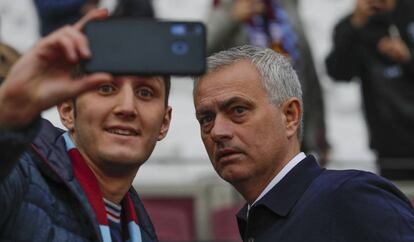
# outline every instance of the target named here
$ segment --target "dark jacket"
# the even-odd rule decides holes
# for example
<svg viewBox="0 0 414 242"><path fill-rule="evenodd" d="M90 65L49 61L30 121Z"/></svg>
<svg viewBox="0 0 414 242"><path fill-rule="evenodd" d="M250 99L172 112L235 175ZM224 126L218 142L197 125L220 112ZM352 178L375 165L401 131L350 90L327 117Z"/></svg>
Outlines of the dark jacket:
<svg viewBox="0 0 414 242"><path fill-rule="evenodd" d="M369 131L371 148L378 152L379 157L401 158L408 157L414 157L414 42L414 0L397 0L397 4L393 12L374 15L362 29L356 29L350 24L350 15L338 23L335 29L333 49L327 58L326 63L328 74L338 81L349 81L358 76L361 81L364 109ZM396 26L400 33L402 39L410 49L412 57L411 62L403 64L396 63L380 53L377 48L378 42L382 37L389 35L390 25Z"/></svg>
<svg viewBox="0 0 414 242"><path fill-rule="evenodd" d="M281 241L286 242L409 242L414 241L414 210L405 196L393 185L389 181L370 173L355 170L341 171L326 170L319 167L312 156L308 156L295 167L274 187L250 209L248 223L246 217L247 209L246 205L237 215L239 229L244 241L267 242Z"/></svg>
<svg viewBox="0 0 414 242"><path fill-rule="evenodd" d="M66 152L65 143L62 135L63 131L56 128L47 121L42 120L38 122L40 130L37 134L35 126L15 132L0 131L0 206L2 210L0 214L0 241L37 241L41 242L50 241L62 242L67 241L102 241L98 223L95 215L80 185L74 176L70 159ZM131 188L129 192L134 203L141 229L143 241L150 242L157 240L153 226L136 192ZM31 147L28 143L36 136ZM7 166L12 163L15 166Z"/></svg>
<svg viewBox="0 0 414 242"><path fill-rule="evenodd" d="M154 11L151 0L119 0L117 5L113 13L112 14L113 17L127 17L136 18L153 19L155 14L154 15Z"/></svg>
<svg viewBox="0 0 414 242"><path fill-rule="evenodd" d="M39 18L40 32L42 36L44 36L61 27L68 24L72 24L82 17L81 13L81 9L83 5L88 1L86 0L66 0L62 1L50 0L34 0L34 2Z"/></svg>
<svg viewBox="0 0 414 242"><path fill-rule="evenodd" d="M81 9L89 0L34 0L35 6L39 17L40 31L41 35L44 36L65 25L74 23L82 17ZM145 18L154 18L154 12L151 0L116 0L118 2L112 15L114 17L122 17Z"/></svg>

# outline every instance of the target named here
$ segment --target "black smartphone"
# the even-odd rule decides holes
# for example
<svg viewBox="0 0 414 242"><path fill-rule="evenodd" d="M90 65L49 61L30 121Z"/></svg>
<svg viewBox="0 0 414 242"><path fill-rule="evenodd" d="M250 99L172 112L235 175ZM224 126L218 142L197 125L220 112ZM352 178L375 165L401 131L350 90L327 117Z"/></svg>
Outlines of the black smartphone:
<svg viewBox="0 0 414 242"><path fill-rule="evenodd" d="M86 25L84 30L89 42L90 47L92 54L92 58L82 63L83 70L88 73L95 72L108 72L117 75L201 75L205 70L206 54L206 27L200 22L184 22L145 20L127 19L110 19L108 20L91 22Z"/></svg>

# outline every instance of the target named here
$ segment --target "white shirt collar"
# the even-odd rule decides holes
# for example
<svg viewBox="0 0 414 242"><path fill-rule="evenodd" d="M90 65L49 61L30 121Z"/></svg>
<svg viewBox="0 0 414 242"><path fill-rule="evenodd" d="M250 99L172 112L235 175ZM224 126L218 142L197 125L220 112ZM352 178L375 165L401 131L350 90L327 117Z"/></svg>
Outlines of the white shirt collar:
<svg viewBox="0 0 414 242"><path fill-rule="evenodd" d="M306 155L302 152L298 154L287 163L283 168L271 181L261 193L258 197L253 203L248 205L248 211L250 210L251 206L252 206L264 196L279 182L285 177L287 173L291 170L301 161L306 158Z"/></svg>

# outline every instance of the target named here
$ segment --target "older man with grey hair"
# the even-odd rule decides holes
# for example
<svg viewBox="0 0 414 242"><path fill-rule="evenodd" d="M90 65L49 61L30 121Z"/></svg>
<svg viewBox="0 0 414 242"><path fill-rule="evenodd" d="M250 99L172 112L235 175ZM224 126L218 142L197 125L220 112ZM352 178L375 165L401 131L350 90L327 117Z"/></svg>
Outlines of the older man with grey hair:
<svg viewBox="0 0 414 242"><path fill-rule="evenodd" d="M205 75L195 78L194 93L194 101L197 119L200 124L201 137L213 166L219 176L231 184L248 202L237 215L240 233L244 241L323 242L343 241L364 242L414 241L414 211L407 198L390 182L373 174L361 171L333 171L320 168L314 156L306 156L300 149L300 138L303 108L300 82L287 58L269 49L250 46L241 46L217 53L208 58L208 71Z"/></svg>

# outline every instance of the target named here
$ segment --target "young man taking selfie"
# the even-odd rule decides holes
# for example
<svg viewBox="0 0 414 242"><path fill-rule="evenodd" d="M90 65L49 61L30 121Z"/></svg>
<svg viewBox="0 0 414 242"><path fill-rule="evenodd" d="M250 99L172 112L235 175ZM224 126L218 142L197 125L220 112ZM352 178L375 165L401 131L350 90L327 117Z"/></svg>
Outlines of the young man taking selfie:
<svg viewBox="0 0 414 242"><path fill-rule="evenodd" d="M74 25L62 28L42 39L15 64L0 87L0 206L3 211L0 216L0 240L15 241L157 241L153 226L136 192L132 187L132 182L140 167L149 157L158 141L164 138L168 131L171 118L171 107L167 105L170 85L169 77L153 76L113 76L107 73L80 74L75 79L72 72L80 62L91 57L88 41L81 31L87 22L106 18L108 14L106 10L93 10ZM61 120L68 132L56 128L48 122L39 118L41 112L57 104Z"/></svg>

